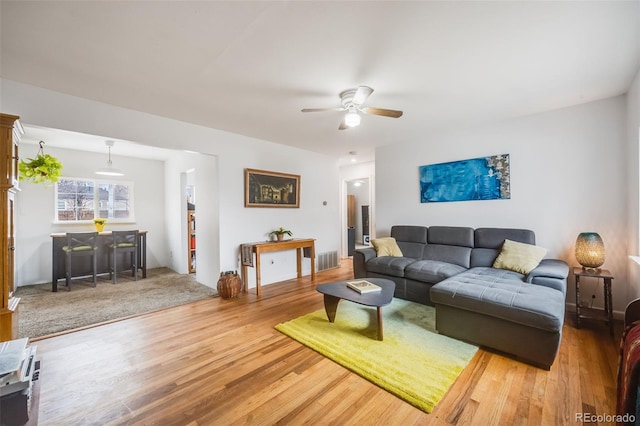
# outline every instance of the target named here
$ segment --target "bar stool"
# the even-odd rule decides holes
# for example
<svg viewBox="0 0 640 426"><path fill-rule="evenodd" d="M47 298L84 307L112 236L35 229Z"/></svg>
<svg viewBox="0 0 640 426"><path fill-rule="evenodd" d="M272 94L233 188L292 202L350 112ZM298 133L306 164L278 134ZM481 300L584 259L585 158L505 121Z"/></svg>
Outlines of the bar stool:
<svg viewBox="0 0 640 426"><path fill-rule="evenodd" d="M139 230L130 230L128 231L112 231L112 243L110 246L111 251L109 256L110 274L113 284L117 284L117 259L118 253L130 253L131 259L132 276L133 276L136 282L138 278L138 238Z"/></svg>
<svg viewBox="0 0 640 426"><path fill-rule="evenodd" d="M65 252L66 280L66 285L68 290L71 291L72 263L72 258L91 256L92 264L93 287L96 287L97 283L97 232L90 232L86 233L66 233L66 245L61 248Z"/></svg>

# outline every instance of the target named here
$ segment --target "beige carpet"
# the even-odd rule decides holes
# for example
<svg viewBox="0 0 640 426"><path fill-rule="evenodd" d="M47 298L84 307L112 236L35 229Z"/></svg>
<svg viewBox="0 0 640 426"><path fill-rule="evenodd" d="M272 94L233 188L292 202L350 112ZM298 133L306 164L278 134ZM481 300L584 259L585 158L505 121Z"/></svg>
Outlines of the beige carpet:
<svg viewBox="0 0 640 426"><path fill-rule="evenodd" d="M67 290L63 280L59 280L58 293L51 292L51 283L17 287L16 296L20 298L19 311L19 337L38 337L165 308L179 305L209 297L217 297L217 291L195 281L195 276L178 274L167 268L158 268L147 271L147 278L134 281L132 277L123 274L119 275L117 285L112 284L107 275L99 277L97 287L93 288L91 278L84 280L73 280L71 292Z"/></svg>

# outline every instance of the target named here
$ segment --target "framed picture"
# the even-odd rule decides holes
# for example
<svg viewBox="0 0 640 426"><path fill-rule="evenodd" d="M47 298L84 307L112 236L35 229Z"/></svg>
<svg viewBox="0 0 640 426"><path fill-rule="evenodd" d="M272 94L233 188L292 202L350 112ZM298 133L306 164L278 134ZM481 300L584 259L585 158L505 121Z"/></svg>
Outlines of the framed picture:
<svg viewBox="0 0 640 426"><path fill-rule="evenodd" d="M262 207L285 208L299 208L300 180L300 176L291 174L252 169L245 169L245 207Z"/></svg>
<svg viewBox="0 0 640 426"><path fill-rule="evenodd" d="M457 201L511 199L510 180L510 161L509 154L498 155L423 166L419 167L420 183L420 203Z"/></svg>

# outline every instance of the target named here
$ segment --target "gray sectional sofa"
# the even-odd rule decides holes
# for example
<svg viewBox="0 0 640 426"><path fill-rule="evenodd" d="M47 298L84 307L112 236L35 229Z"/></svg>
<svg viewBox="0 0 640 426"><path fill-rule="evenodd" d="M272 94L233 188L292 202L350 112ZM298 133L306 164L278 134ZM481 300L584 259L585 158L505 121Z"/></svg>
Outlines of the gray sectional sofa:
<svg viewBox="0 0 640 426"><path fill-rule="evenodd" d="M506 239L535 246L535 236L533 231L521 229L449 227L393 226L390 232L402 252L402 256L377 256L375 248L357 249L353 255L354 278L388 278L396 283L396 297L435 306L436 310L436 327L439 333L507 353L536 366L549 369L555 359L560 343L564 318L568 265L561 260L543 259L538 266L527 274L492 267Z"/></svg>

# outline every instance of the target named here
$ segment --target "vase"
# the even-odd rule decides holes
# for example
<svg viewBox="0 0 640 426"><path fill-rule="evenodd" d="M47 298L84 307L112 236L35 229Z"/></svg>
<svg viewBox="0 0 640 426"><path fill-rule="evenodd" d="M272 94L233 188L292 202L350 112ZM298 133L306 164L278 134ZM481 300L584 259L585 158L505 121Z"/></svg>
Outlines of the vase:
<svg viewBox="0 0 640 426"><path fill-rule="evenodd" d="M97 232L102 232L104 229L105 224L101 224L95 223L95 227Z"/></svg>
<svg viewBox="0 0 640 426"><path fill-rule="evenodd" d="M219 295L224 299L229 299L238 297L241 291L242 287L242 283L240 278L238 274L234 272L221 272L220 277L217 283L217 290Z"/></svg>
<svg viewBox="0 0 640 426"><path fill-rule="evenodd" d="M277 241L283 241L284 235L282 234L278 234L277 237Z"/></svg>

